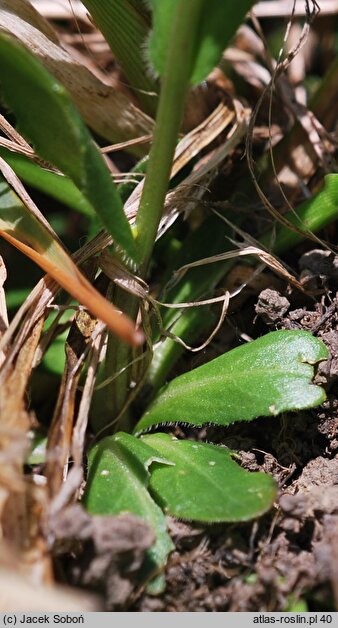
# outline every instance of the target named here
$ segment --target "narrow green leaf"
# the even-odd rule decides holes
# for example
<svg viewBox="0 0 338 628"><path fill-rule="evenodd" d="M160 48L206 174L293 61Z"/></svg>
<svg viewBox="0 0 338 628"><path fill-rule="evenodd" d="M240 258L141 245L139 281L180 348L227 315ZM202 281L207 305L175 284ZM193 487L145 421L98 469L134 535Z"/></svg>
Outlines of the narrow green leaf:
<svg viewBox="0 0 338 628"><path fill-rule="evenodd" d="M219 2L219 0L204 0L204 6L203 15L201 16L200 29L198 36L199 44L192 81L193 84L201 82L220 60L223 51L235 34L250 8L255 4L254 0L241 0L240 4L237 0L226 0L226 2Z"/></svg>
<svg viewBox="0 0 338 628"><path fill-rule="evenodd" d="M86 67L79 62L60 45L58 37L49 23L32 5L28 0L0 0L0 30L10 33L37 56L44 66L68 91L79 112L86 123L97 135L106 139L110 143L124 142L140 136L151 134L153 130L153 121L132 103L126 94L103 82ZM144 144L129 146L128 151L139 157L143 156L148 152Z"/></svg>
<svg viewBox="0 0 338 628"><path fill-rule="evenodd" d="M89 0L82 1L90 13L95 23L102 33L122 68L131 88L135 93L138 99L143 105L146 112L152 115L156 112L158 87L157 83L149 70L144 49L150 26L148 13L141 2L134 3L129 0Z"/></svg>
<svg viewBox="0 0 338 628"><path fill-rule="evenodd" d="M304 201L299 205L285 214L284 218L303 232L303 234L292 230L287 226L277 222L276 227L275 240L273 243L273 252L279 255L291 249L304 239L311 232L317 232L338 218L338 173L332 173L324 176L324 186L313 197ZM271 228L259 239L263 246L270 249L271 245Z"/></svg>
<svg viewBox="0 0 338 628"><path fill-rule="evenodd" d="M273 478L263 473L250 473L241 468L232 458L230 450L218 446L186 440L178 440L166 434L157 433L141 437L142 441L148 444L162 455L174 462L175 466L154 465L151 470L150 489L157 501L167 513L181 518L206 522L219 522L244 521L259 516L270 508L276 496L276 485Z"/></svg>
<svg viewBox="0 0 338 628"><path fill-rule="evenodd" d="M325 400L325 393L323 389L312 384L313 370L311 365L328 358L328 352L323 342L304 331L276 331L230 351L206 364L175 379L162 389L136 427L134 433L139 433L161 423L184 422L196 425L211 423L226 425L235 421L250 420L256 417L276 415L284 411L289 411L316 406Z"/></svg>
<svg viewBox="0 0 338 628"><path fill-rule="evenodd" d="M79 190L69 178L47 169L43 168L24 155L20 155L0 146L0 156L7 162L22 181L32 187L54 198L69 207L89 217L96 216L92 206L84 197Z"/></svg>
<svg viewBox="0 0 338 628"><path fill-rule="evenodd" d="M112 331L131 344L136 345L142 342L133 322L113 307L111 303L104 298L81 273L61 244L47 222L38 213L34 214L26 207L0 174L0 235L6 239L49 274L66 290L77 300L88 308L95 315L108 325Z"/></svg>
<svg viewBox="0 0 338 628"><path fill-rule="evenodd" d="M130 435L120 432L111 437L107 437L92 449L89 455L89 473L84 498L85 507L93 514L115 515L125 512L132 513L146 520L153 529L156 536L156 543L148 552L147 576L150 577L153 573L163 569L166 563L168 555L174 547L166 529L166 520L162 511L152 498L147 489L150 475L148 469L151 464L155 461L161 464L171 464L147 444Z"/></svg>
<svg viewBox="0 0 338 628"><path fill-rule="evenodd" d="M216 65L220 60L222 52L232 38L254 2L253 0L244 0L240 3L236 0L229 0L221 2L217 0L203 0L197 32L189 35L195 37L196 45L195 59L191 76L191 84L200 83ZM179 0L148 0L153 10L153 23L154 27L149 42L149 56L156 72L162 75L164 71L167 54L170 45L175 45L172 35L171 28L173 19ZM189 13L191 3L187 2L186 9Z"/></svg>
<svg viewBox="0 0 338 628"><path fill-rule="evenodd" d="M123 204L104 161L64 87L49 73L35 57L8 35L0 33L0 80L6 102L16 115L22 134L33 144L37 154L59 168L63 173L70 177L95 210L105 226L116 242L134 259L136 255L136 247L129 223L124 213Z"/></svg>

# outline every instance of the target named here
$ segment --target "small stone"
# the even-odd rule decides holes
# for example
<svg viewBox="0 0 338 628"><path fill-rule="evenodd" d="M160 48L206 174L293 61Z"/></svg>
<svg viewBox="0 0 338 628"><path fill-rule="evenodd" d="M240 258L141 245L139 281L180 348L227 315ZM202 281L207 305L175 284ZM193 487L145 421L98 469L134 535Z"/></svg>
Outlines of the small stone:
<svg viewBox="0 0 338 628"><path fill-rule="evenodd" d="M288 299L279 294L277 291L270 289L265 289L259 294L258 301L255 308L256 313L263 318L266 323L270 324L282 319L288 310L290 306Z"/></svg>
<svg viewBox="0 0 338 628"><path fill-rule="evenodd" d="M299 266L301 270L308 270L314 276L324 276L336 279L338 278L338 255L335 255L332 251L318 249L314 249L303 254L299 261Z"/></svg>

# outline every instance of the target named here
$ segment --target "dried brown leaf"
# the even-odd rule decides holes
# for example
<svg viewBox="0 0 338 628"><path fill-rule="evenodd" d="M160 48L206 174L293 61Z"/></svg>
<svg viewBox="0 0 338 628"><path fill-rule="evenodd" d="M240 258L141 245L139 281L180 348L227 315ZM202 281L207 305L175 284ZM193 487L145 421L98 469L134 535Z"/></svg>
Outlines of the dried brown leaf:
<svg viewBox="0 0 338 628"><path fill-rule="evenodd" d="M75 404L78 382L89 351L96 337L97 320L85 311L81 311L76 314L65 345L66 363L62 378L58 397L48 437L46 474L49 494L53 498L59 491L64 479L64 470L69 458L75 414ZM101 275L101 280L107 289L107 279Z"/></svg>
<svg viewBox="0 0 338 628"><path fill-rule="evenodd" d="M46 542L41 532L41 522L47 502L45 494L41 495L41 491L24 477L24 465L29 443L28 433L31 422L26 409L27 386L31 373L34 356L42 331L44 320L42 316L35 325L29 337L27 337L8 368L2 370L0 377L1 396L0 403L0 523L2 542L7 552L13 552L16 558L17 570L23 573L27 573L32 581L39 585L51 582L52 575L50 558L47 553ZM4 565L0 554L0 567Z"/></svg>
<svg viewBox="0 0 338 628"><path fill-rule="evenodd" d="M178 269L174 274L175 283L180 278L191 268L199 266L244 256L252 255L256 256L266 265L277 274L303 292L304 292L304 288L300 282L294 277L276 257L262 249L254 246L247 246L242 249L231 251L206 258L185 265Z"/></svg>
<svg viewBox="0 0 338 628"><path fill-rule="evenodd" d="M97 133L111 142L124 142L137 137L151 134L153 129L153 121L144 114L131 103L126 96L115 88L104 84L83 66L74 60L59 44L56 34L45 19L40 15L27 0L0 0L0 28L11 33L36 54L45 67L65 86L70 93L77 107L87 124ZM133 146L134 154L143 154L142 146Z"/></svg>

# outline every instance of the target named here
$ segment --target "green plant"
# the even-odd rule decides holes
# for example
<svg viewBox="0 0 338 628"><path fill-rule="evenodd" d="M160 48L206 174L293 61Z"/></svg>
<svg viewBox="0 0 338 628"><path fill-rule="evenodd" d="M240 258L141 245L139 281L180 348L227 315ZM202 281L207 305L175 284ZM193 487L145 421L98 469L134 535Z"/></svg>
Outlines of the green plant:
<svg viewBox="0 0 338 628"><path fill-rule="evenodd" d="M273 479L261 473L249 473L240 468L233 459L234 452L208 444L173 438L166 434L157 433L142 436L142 432L159 425L182 423L200 426L209 424L228 425L237 421L251 420L259 416L274 416L284 411L296 410L320 404L325 398L324 390L312 384L313 364L326 358L328 353L323 343L304 332L279 331L270 333L251 343L235 349L194 370L175 379L163 388L135 427L135 437L122 432L104 439L92 450L89 461L89 474L85 497L86 506L93 513L130 511L149 520L156 530L158 546L163 550L153 549L150 554L154 569L159 570L165 563L170 546L163 521L159 524L158 504L169 514L186 519L208 522L219 521L243 521L259 515L269 509L276 496L276 486Z"/></svg>
<svg viewBox="0 0 338 628"><path fill-rule="evenodd" d="M175 379L157 393L143 414L132 434L120 431L99 441L89 453L89 470L84 502L91 513L112 514L128 511L145 518L154 529L157 541L148 552L143 577L149 580L163 569L172 546L166 527L165 514L206 522L244 521L258 516L270 508L276 496L276 485L270 477L261 473L248 473L237 464L235 453L210 444L176 439L165 433L142 434L157 425L183 423L199 426L211 423L220 425L312 407L326 399L323 389L311 383L314 364L327 358L327 351L322 342L305 332L280 331L263 336ZM239 3L196 0L152 0L153 30L147 48L154 72L161 76L161 86L155 127L144 184L135 223L132 229L123 210L121 197L95 144L62 85L19 43L7 35L0 35L0 76L4 99L17 118L21 132L32 144L37 154L60 170L66 177L59 181L59 195L70 195L69 204L102 224L110 235L110 258L129 279L134 271L143 281L147 279L167 191L188 88L202 80L214 66L253 2ZM130 318L121 317L81 274L41 215L31 213L4 179L1 184L0 233L35 261L95 315L108 324L114 333L109 336L103 379L112 380L102 393L107 402L101 413L102 396L97 396L92 414L92 427L98 436L109 431L117 417L122 416L126 426L131 417L129 399L132 370L129 366L135 356L121 338L139 346L144 338L133 329L140 306L135 290L113 289L114 304ZM223 267L210 278L208 272L197 271L184 280L171 301L192 301L213 287L225 271ZM193 339L200 330L199 317L194 329L189 315L177 324L175 319L164 321L176 333L187 331ZM23 176L32 176L41 188L44 175L39 164L27 168L27 163L11 161L13 168L22 169ZM153 393L159 389L173 363L172 357L167 355L158 375L152 375ZM143 306L145 332L149 346L153 331ZM320 221L321 226L337 213L331 205ZM163 580L158 578L148 584L155 593L163 587ZM219 222L206 221L211 233L217 234ZM215 252L223 248L223 232L215 245ZM277 235L284 245L289 241L286 231ZM302 209L302 221L306 220L308 205ZM145 368L137 380L142 384L146 373ZM197 246L197 257L204 247Z"/></svg>

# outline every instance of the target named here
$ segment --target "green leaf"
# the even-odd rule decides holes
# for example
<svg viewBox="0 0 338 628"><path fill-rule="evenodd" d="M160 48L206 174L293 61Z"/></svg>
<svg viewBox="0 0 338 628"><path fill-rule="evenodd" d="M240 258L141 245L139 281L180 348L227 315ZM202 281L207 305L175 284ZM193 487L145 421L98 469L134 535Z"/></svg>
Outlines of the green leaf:
<svg viewBox="0 0 338 628"><path fill-rule="evenodd" d="M85 277L79 270L58 240L55 234L48 223L36 209L34 213L26 207L0 174L0 235L8 241L36 263L53 278L78 301L87 307L96 316L108 325L112 331L131 344L137 345L142 339L136 331L134 323L113 307L111 303L102 296Z"/></svg>
<svg viewBox="0 0 338 628"><path fill-rule="evenodd" d="M37 154L59 168L63 173L70 177L86 199L90 202L105 226L114 239L132 258L136 258L136 247L129 223L124 213L122 201L105 163L90 134L77 111L64 87L49 73L35 57L8 35L0 33L0 80L5 100L17 117L21 132L33 144Z"/></svg>
<svg viewBox="0 0 338 628"><path fill-rule="evenodd" d="M46 462L47 437L42 435L38 433L33 433L29 436L31 436L31 444L30 451L27 456L26 464L30 465L34 465L43 464Z"/></svg>
<svg viewBox="0 0 338 628"><path fill-rule="evenodd" d="M89 455L89 473L84 498L85 506L92 514L115 515L125 512L132 513L146 520L152 528L156 536L156 543L147 553L148 562L146 576L150 577L153 573L163 569L166 563L168 555L174 547L166 529L166 520L162 511L152 498L147 489L150 475L148 470L150 465L155 461L161 464L171 464L147 444L128 434L120 432L111 437L107 437L92 449Z"/></svg>
<svg viewBox="0 0 338 628"><path fill-rule="evenodd" d="M65 344L68 334L68 330L63 333L59 335L55 338L53 342L44 355L42 363L45 369L50 373L52 373L61 377L64 371L65 367L66 359L65 348Z"/></svg>
<svg viewBox="0 0 338 628"><path fill-rule="evenodd" d="M186 519L207 522L220 522L243 521L259 516L270 508L276 496L276 484L271 477L262 473L250 473L241 468L232 458L230 450L218 446L186 440L178 440L166 434L157 433L141 437L142 441L157 450L159 454L174 462L175 466L154 465L151 470L151 477L149 487L156 500L164 509L169 514Z"/></svg>
<svg viewBox="0 0 338 628"><path fill-rule="evenodd" d="M235 421L250 420L256 417L276 415L281 412L316 406L325 400L325 393L323 389L312 384L313 370L311 365L328 358L328 352L323 342L304 331L276 331L232 350L206 364L175 379L162 389L136 427L134 432L137 434L161 423L184 422L195 425L210 423L226 425Z"/></svg>
<svg viewBox="0 0 338 628"><path fill-rule="evenodd" d="M153 121L132 103L127 95L119 90L113 85L109 86L93 74L89 69L79 62L60 45L58 36L47 20L26 0L0 0L0 30L11 33L39 58L45 68L53 74L68 91L71 95L72 99L85 122L100 137L104 138L110 143L124 142L140 136L151 134L153 130ZM131 145L127 150L133 154L140 157L147 153L146 145Z"/></svg>
<svg viewBox="0 0 338 628"><path fill-rule="evenodd" d="M0 146L0 156L9 164L20 179L30 186L54 198L69 207L91 218L95 215L93 207L84 197L79 190L69 178L47 169L43 168L24 155L20 155Z"/></svg>
<svg viewBox="0 0 338 628"><path fill-rule="evenodd" d="M191 83L195 84L201 82L217 64L220 60L222 52L232 38L254 2L253 0L243 0L239 2L235 0L222 1L218 0L203 0L197 33L190 33L190 37L195 37L196 49L194 63L191 75ZM148 0L153 10L153 22L154 28L149 41L149 56L156 72L162 75L164 71L168 49L174 41L172 30L173 17L178 6L180 0ZM190 11L190 3L186 1L186 10Z"/></svg>
<svg viewBox="0 0 338 628"><path fill-rule="evenodd" d="M294 231L288 226L277 222L276 227L275 240L273 243L273 252L278 255L290 250L305 238L313 232L315 233L322 229L328 224L336 220L338 215L338 173L332 173L324 176L324 186L313 197L304 201L299 205L285 214L283 218L299 229L300 232ZM265 247L270 248L271 244L271 227L260 239L261 244Z"/></svg>
<svg viewBox="0 0 338 628"><path fill-rule="evenodd" d="M83 0L83 3L91 14L94 21L102 33L122 68L124 73L128 80L131 88L135 93L147 113L153 115L156 110L158 85L149 71L144 50L145 42L149 32L150 22L148 13L143 5L139 2L135 3L128 0L88 0Z"/></svg>

